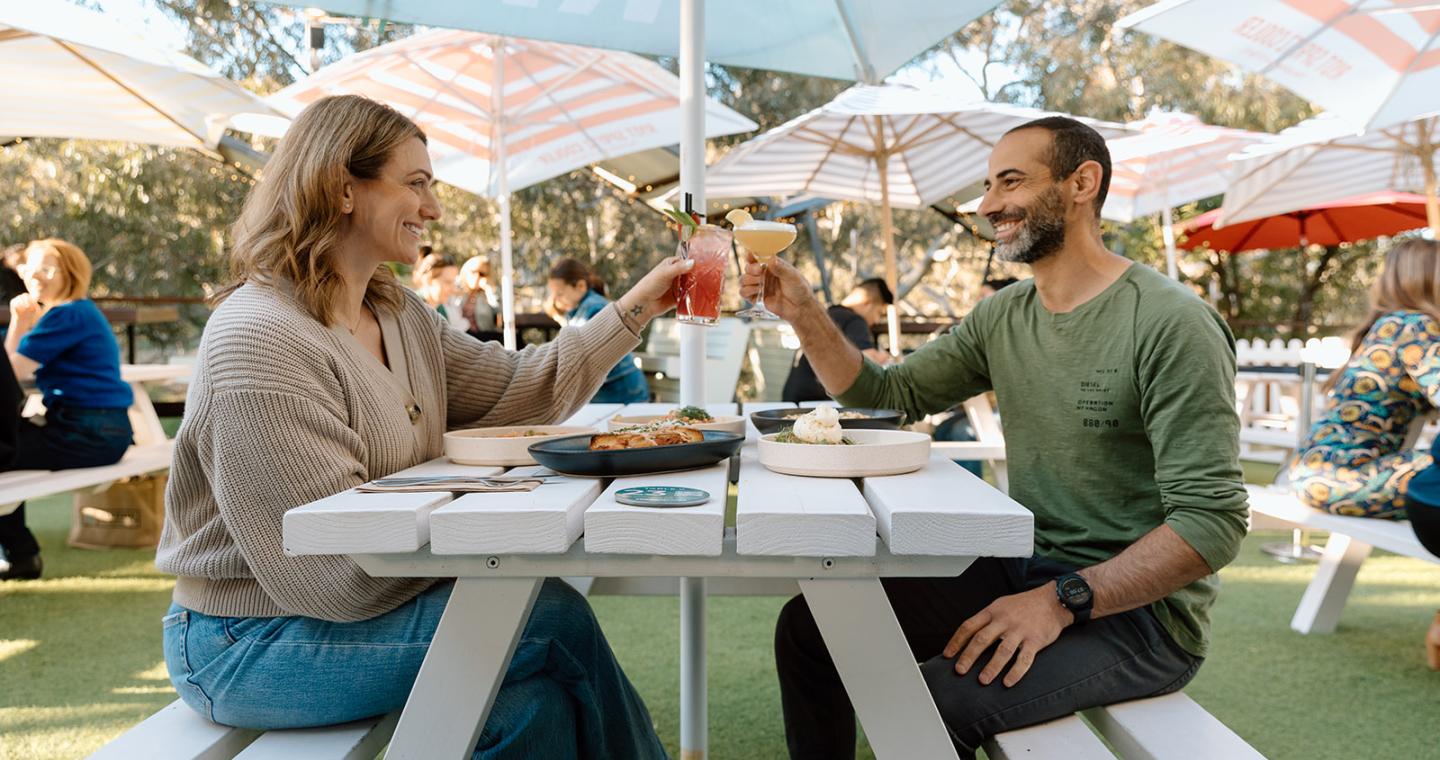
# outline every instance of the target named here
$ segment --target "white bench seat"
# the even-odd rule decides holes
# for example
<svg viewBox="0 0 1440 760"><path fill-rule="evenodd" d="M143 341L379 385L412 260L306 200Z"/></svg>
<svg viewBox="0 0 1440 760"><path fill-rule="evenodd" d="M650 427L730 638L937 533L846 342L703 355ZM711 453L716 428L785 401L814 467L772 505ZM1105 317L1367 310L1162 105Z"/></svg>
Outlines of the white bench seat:
<svg viewBox="0 0 1440 760"><path fill-rule="evenodd" d="M1334 631L1361 565L1375 546L1403 556L1439 563L1440 559L1430 553L1420 544L1408 522L1336 515L1312 508L1299 502L1287 489L1248 486L1251 512L1304 528L1328 531L1330 535L1315 574L1307 588L1291 621L1291 628L1301 633L1330 633Z"/></svg>
<svg viewBox="0 0 1440 760"><path fill-rule="evenodd" d="M173 440L161 443L130 447L120 462L106 466L52 471L32 470L21 470L0 474L0 514L12 512L15 505L28 500L102 485L130 477L168 470L173 452Z"/></svg>
<svg viewBox="0 0 1440 760"><path fill-rule="evenodd" d="M1100 738L1075 714L1048 722L1011 731L995 736L984 744L985 753L990 760L1043 760L1047 758L1070 760L1113 760L1114 756Z"/></svg>
<svg viewBox="0 0 1440 760"><path fill-rule="evenodd" d="M1102 735L1124 760L1192 760L1196 758L1223 758L1227 760L1264 760L1264 756L1184 693L1177 692L1167 695L1117 704L1083 711L1084 716L1098 733Z"/></svg>
<svg viewBox="0 0 1440 760"><path fill-rule="evenodd" d="M1047 760L1107 760L1118 757L1124 760L1194 760L1198 758L1233 760L1264 760L1264 756L1186 695L1178 693L1083 710L1084 721L1075 715L1001 734L986 742L984 748L990 760Z"/></svg>
<svg viewBox="0 0 1440 760"><path fill-rule="evenodd" d="M294 758L309 760L373 760L389 740L398 719L398 712L339 725L304 729L265 731L224 726L208 720L177 699L88 757L92 760L288 760Z"/></svg>

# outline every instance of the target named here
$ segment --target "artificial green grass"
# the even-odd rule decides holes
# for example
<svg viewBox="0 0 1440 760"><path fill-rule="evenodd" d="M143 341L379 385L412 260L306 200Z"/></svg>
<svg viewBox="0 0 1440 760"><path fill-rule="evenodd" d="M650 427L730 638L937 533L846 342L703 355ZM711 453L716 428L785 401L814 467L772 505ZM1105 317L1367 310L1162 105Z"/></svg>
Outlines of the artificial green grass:
<svg viewBox="0 0 1440 760"><path fill-rule="evenodd" d="M1258 552L1260 543L1289 537L1275 532L1248 537L1239 560L1222 573L1224 588L1214 611L1213 653L1187 692L1269 758L1288 758L1440 758L1440 675L1424 668L1422 637L1440 602L1440 566L1381 553L1365 563L1336 635L1307 637L1291 632L1287 624L1314 565L1281 566ZM63 545L70 517L65 497L33 501L29 518L44 547L47 570L44 581L0 583L0 760L41 760L82 757L174 699L162 664L159 621L169 603L170 580L152 569L153 552L135 550L81 551ZM783 598L711 598L708 608L710 755L717 758L779 758L785 754L771 646L772 625ZM621 662L645 698L668 750L678 758L678 612L675 598L596 597L592 603Z"/></svg>

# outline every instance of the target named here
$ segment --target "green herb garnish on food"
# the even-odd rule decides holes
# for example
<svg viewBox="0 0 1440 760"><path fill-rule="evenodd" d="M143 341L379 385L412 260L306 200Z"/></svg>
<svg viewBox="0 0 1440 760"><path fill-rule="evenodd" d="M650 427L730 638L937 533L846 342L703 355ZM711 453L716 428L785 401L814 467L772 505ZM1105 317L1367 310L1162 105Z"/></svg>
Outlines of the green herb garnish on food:
<svg viewBox="0 0 1440 760"><path fill-rule="evenodd" d="M802 444L815 445L854 445L854 441L843 436L840 442L836 444L826 441L811 441L805 440L795 435L792 428L788 428L775 435L774 441L780 443Z"/></svg>
<svg viewBox="0 0 1440 760"><path fill-rule="evenodd" d="M714 419L705 409L695 406L686 406L678 409L671 413L671 416L676 419L693 422L708 422Z"/></svg>

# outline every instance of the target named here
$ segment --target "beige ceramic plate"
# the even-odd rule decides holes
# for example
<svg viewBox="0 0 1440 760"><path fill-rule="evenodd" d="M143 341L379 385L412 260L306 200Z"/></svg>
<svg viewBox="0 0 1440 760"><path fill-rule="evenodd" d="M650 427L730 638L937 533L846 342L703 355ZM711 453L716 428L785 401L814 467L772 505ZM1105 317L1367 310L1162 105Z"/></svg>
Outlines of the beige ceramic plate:
<svg viewBox="0 0 1440 760"><path fill-rule="evenodd" d="M449 432L444 435L444 453L453 463L466 465L507 466L532 465L536 463L527 450L530 445L539 442L572 435L598 432L594 427L543 425L471 429ZM529 436L518 435L526 432L542 433Z"/></svg>
<svg viewBox="0 0 1440 760"><path fill-rule="evenodd" d="M858 429L844 431L854 445L824 445L781 443L775 441L776 434L763 435L758 444L759 462L770 470L786 474L816 477L869 477L907 473L923 468L930 457L931 438L925 434L906 431Z"/></svg>
<svg viewBox="0 0 1440 760"><path fill-rule="evenodd" d="M711 430L734 433L740 435L745 435L745 418L738 416L714 416L712 422L698 423L686 423L686 426L699 430ZM609 420L608 429L612 431L619 427L648 424L669 418L663 415L621 416L617 415Z"/></svg>

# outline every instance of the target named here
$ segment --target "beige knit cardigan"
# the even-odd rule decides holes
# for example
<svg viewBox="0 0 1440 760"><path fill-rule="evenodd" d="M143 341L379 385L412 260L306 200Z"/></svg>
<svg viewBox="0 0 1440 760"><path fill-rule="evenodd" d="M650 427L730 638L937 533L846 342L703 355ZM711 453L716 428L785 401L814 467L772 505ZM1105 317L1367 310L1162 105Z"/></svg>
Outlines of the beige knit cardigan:
<svg viewBox="0 0 1440 760"><path fill-rule="evenodd" d="M346 556L287 556L282 548L282 518L286 511L442 455L442 434L450 427L543 424L566 419L593 396L611 367L640 342L613 305L582 326L561 330L555 341L513 353L450 328L441 316L410 294L398 313L379 313L388 369L341 326L324 327L283 288L251 283L237 290L216 310L205 329L176 444L166 497L166 521L156 559L158 569L178 576L173 599L186 608L216 616L305 616L334 621L366 620L398 607L434 583L434 579L371 578Z"/></svg>

